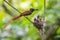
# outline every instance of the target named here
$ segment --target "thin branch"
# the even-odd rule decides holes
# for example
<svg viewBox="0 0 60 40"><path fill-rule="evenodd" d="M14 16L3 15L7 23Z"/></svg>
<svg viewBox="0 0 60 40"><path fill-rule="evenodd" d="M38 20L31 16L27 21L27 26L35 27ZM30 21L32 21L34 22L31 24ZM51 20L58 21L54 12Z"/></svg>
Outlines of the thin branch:
<svg viewBox="0 0 60 40"><path fill-rule="evenodd" d="M9 3L5 0L4 0L5 2L18 12L21 13L21 12L14 7ZM31 20L24 16L24 17L32 23L33 23Z"/></svg>
<svg viewBox="0 0 60 40"><path fill-rule="evenodd" d="M45 19L46 11L46 0L44 0L44 16L43 20L45 23ZM45 38L45 31L44 33L45 29L44 31L44 24L43 26L43 36L42 40L46 39Z"/></svg>
<svg viewBox="0 0 60 40"><path fill-rule="evenodd" d="M18 12L21 13L21 12L14 7L9 3L5 0L4 0L5 2Z"/></svg>
<svg viewBox="0 0 60 40"><path fill-rule="evenodd" d="M10 11L8 10L4 4L2 4L2 5L5 10L5 12L6 12L11 16L17 16L15 15Z"/></svg>

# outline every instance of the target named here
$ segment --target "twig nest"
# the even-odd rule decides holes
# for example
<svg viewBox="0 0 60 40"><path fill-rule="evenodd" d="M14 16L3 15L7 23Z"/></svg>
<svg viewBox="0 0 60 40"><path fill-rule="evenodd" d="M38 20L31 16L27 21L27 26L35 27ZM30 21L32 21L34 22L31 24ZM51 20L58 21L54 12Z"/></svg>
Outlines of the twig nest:
<svg viewBox="0 0 60 40"><path fill-rule="evenodd" d="M34 22L33 22L35 27L38 29L42 29L43 27L42 28L44 21L43 23L43 19L41 17L39 20L39 16L38 14L37 18L38 19L34 18Z"/></svg>

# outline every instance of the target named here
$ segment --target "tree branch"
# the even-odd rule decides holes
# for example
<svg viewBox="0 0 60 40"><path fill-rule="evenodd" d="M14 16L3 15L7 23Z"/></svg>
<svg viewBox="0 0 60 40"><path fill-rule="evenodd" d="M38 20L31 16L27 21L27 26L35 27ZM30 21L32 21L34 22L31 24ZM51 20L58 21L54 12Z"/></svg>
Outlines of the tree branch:
<svg viewBox="0 0 60 40"><path fill-rule="evenodd" d="M54 24L48 29L45 40L49 40L49 39L56 31L59 27L56 27L57 25L60 26L60 19L58 17L56 21L55 23L56 24Z"/></svg>

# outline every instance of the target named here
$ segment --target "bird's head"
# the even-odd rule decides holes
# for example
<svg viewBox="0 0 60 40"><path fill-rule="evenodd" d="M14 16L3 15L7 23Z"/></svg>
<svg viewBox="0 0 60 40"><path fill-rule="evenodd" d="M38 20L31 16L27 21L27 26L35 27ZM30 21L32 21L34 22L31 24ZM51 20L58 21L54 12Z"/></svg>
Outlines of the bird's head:
<svg viewBox="0 0 60 40"><path fill-rule="evenodd" d="M30 8L30 9L31 14L34 10L35 11L39 9Z"/></svg>

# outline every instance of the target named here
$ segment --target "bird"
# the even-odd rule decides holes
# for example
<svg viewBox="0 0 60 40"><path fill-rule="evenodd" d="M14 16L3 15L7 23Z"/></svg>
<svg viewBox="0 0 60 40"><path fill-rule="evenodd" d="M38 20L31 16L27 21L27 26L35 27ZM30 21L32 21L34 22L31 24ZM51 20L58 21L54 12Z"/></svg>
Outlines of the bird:
<svg viewBox="0 0 60 40"><path fill-rule="evenodd" d="M13 17L12 19L7 22L9 23L7 23L3 26L3 30L5 28L11 23L15 20L23 16L27 16L31 14L35 11L39 9L29 8L31 9L23 12L18 16Z"/></svg>
<svg viewBox="0 0 60 40"><path fill-rule="evenodd" d="M23 16L27 16L31 14L35 11L39 9L29 8L31 9L22 13L18 16L15 17L11 20L15 20Z"/></svg>

